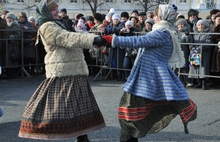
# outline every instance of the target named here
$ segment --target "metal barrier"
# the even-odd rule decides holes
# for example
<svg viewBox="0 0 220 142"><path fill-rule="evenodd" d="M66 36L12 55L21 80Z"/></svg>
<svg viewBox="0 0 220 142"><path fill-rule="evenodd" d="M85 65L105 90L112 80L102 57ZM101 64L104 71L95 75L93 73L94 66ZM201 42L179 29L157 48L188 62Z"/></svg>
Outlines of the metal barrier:
<svg viewBox="0 0 220 142"><path fill-rule="evenodd" d="M11 68L17 68L19 69L17 73L21 72L21 76L24 77L24 75L25 75L30 78L31 76L29 72L25 69L25 66L30 66L41 65L39 64L38 63L38 56L35 56L35 58L36 64L24 64L24 42L27 41L33 41L33 48L34 50L34 46L35 40L33 39L24 39L24 33L36 33L37 31L35 30L15 30L17 31L21 32L21 37L19 38L8 38L0 39L1 42L4 43L5 43L5 47L1 47L1 48L5 48L5 56L4 60L1 56L2 63L5 59L5 63L6 64L2 65L2 69ZM9 47L9 42L12 41L17 41L19 43L20 47L19 46L21 57L22 58L18 61L18 65L9 66L8 63L10 57L8 57ZM0 29L0 32L5 32L16 31L14 30L6 29ZM35 55L39 54L38 53L38 47L35 47L36 51ZM1 50L0 52L2 52Z"/></svg>
<svg viewBox="0 0 220 142"><path fill-rule="evenodd" d="M22 34L21 38L11 39L10 38L0 39L0 41L5 41L6 43L6 55L8 55L8 51L7 46L8 48L8 42L11 40L15 40L20 41L21 49L21 63L15 66L8 66L8 61L9 57L5 56L6 64L7 65L3 65L2 68L19 68L19 72L21 72L21 76L24 77L25 74L27 77L31 77L31 76L25 68L25 66L32 66L30 67L44 65L44 63L39 63L38 60L38 56L35 56L35 59L36 63L34 64L24 64L24 41L30 40L34 42L35 42L35 40L29 39L23 39L24 35L24 32L38 32L35 30L28 30L30 31L23 30L19 30ZM95 75L94 80L97 80L99 76L100 78L101 76L101 80L103 79L107 79L113 70L116 70L131 71L131 69L127 69L119 68L119 55L117 55L117 66L116 68L112 68L110 63L108 66L104 66L103 63L103 55L101 52L102 48L97 48L96 52L96 63L95 65L89 64L87 65L91 67L95 67L99 68L99 70L97 74ZM211 44L193 43L182 43L180 44L187 45L200 45L217 46L217 44ZM148 34L145 32L135 32L135 35L138 36ZM181 73L179 69L178 74L179 75L193 75L198 76L200 75L193 74ZM101 32L88 32L90 33L99 35L103 35L103 33ZM203 76L207 77L220 78L220 76L204 75ZM220 33L200 33L203 34L209 34L209 35L213 34L220 35ZM107 74L104 77L103 74L103 70L108 70ZM11 30L5 29L7 30L1 29L0 28L0 32L5 31L13 31ZM36 45L35 49L36 47L36 55L38 55L38 48ZM117 54L119 53L119 48L117 48ZM192 32L188 34L196 34ZM100 57L100 61L99 63L99 59ZM97 56L100 55L99 57ZM99 54L100 53L102 54Z"/></svg>
<svg viewBox="0 0 220 142"><path fill-rule="evenodd" d="M117 63L117 67L115 68L111 68L111 65L108 65L108 67L100 65L95 65L97 67L100 67L100 71L98 73L95 77L94 80L96 80L98 76L101 76L101 79L103 79L102 73L104 69L109 70L107 74L104 78L104 79L108 79L107 78L113 69L114 70L118 70L131 71L131 69L126 69L120 68L118 67L118 63ZM203 43L181 43L181 45L200 45L201 47L205 45L208 46L218 46L218 44L211 44L211 43L209 44L205 43L207 44ZM178 69L178 76L181 75L190 75L197 76L199 77L200 75L196 74L182 73L181 74L180 69ZM135 32L135 35L138 36L144 35L148 33L144 32ZM220 76L208 75L201 75L204 76L205 77L220 78ZM200 34L216 35L220 35L220 33L199 33ZM197 33L195 33L191 32L188 34L199 34ZM118 56L120 55L117 55L117 60L118 62L119 57ZM100 33L101 36L104 33ZM119 48L116 49L119 50ZM91 66L95 66L93 65L91 65ZM98 33L100 32L95 32ZM117 52L118 54L118 51Z"/></svg>

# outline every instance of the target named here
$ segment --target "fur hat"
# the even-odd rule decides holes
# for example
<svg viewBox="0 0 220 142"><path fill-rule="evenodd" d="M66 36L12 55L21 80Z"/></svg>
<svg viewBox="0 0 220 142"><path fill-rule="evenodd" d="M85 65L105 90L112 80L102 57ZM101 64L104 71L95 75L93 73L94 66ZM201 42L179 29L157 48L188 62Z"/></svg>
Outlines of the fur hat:
<svg viewBox="0 0 220 142"><path fill-rule="evenodd" d="M105 19L103 19L103 15L99 13L95 13L94 15L94 19L96 19L96 20L101 22Z"/></svg>
<svg viewBox="0 0 220 142"><path fill-rule="evenodd" d="M188 12L188 16L194 15L198 15L199 13L199 11L194 9L190 9Z"/></svg>
<svg viewBox="0 0 220 142"><path fill-rule="evenodd" d="M217 12L214 18L215 19L218 17L220 17L220 12Z"/></svg>
<svg viewBox="0 0 220 142"><path fill-rule="evenodd" d="M176 26L177 26L181 24L185 25L186 27L188 23L186 23L188 22L184 19L181 18L176 21Z"/></svg>
<svg viewBox="0 0 220 142"><path fill-rule="evenodd" d="M146 16L146 12L141 12L137 15L140 16Z"/></svg>
<svg viewBox="0 0 220 142"><path fill-rule="evenodd" d="M212 9L210 12L210 17L214 14L218 14L216 13L220 12L220 10L218 9Z"/></svg>
<svg viewBox="0 0 220 142"><path fill-rule="evenodd" d="M82 13L80 13L76 15L76 19L79 19L84 16Z"/></svg>
<svg viewBox="0 0 220 142"><path fill-rule="evenodd" d="M133 18L135 18L138 23L139 20L137 16L130 16L129 19L130 20Z"/></svg>
<svg viewBox="0 0 220 142"><path fill-rule="evenodd" d="M50 10L51 11L55 10L58 6L57 2L54 0L47 0L47 3Z"/></svg>
<svg viewBox="0 0 220 142"><path fill-rule="evenodd" d="M139 14L140 13L136 10L133 10L131 14L134 13L135 13Z"/></svg>
<svg viewBox="0 0 220 142"><path fill-rule="evenodd" d="M206 22L205 21L201 19L202 20L199 20L196 24L197 27L199 24L202 24L206 26Z"/></svg>
<svg viewBox="0 0 220 142"><path fill-rule="evenodd" d="M126 17L128 20L129 16L128 12L121 12L121 17Z"/></svg>
<svg viewBox="0 0 220 142"><path fill-rule="evenodd" d="M62 8L60 12L62 12L66 14L67 14L67 12L66 8L63 8L63 10Z"/></svg>
<svg viewBox="0 0 220 142"><path fill-rule="evenodd" d="M119 14L115 14L112 16L112 20L116 19L119 20L120 20L120 15Z"/></svg>
<svg viewBox="0 0 220 142"><path fill-rule="evenodd" d="M126 20L125 26L127 25L131 25L129 26L133 27L133 22L129 20L127 22Z"/></svg>
<svg viewBox="0 0 220 142"><path fill-rule="evenodd" d="M181 13L179 13L176 17L176 19L181 19L179 18L185 19L185 16Z"/></svg>
<svg viewBox="0 0 220 142"><path fill-rule="evenodd" d="M16 19L15 15L12 13L7 13L5 17L5 19L10 18L12 18L14 21Z"/></svg>
<svg viewBox="0 0 220 142"><path fill-rule="evenodd" d="M147 23L151 24L152 27L154 23L154 22L152 18L149 18L145 20L145 25Z"/></svg>

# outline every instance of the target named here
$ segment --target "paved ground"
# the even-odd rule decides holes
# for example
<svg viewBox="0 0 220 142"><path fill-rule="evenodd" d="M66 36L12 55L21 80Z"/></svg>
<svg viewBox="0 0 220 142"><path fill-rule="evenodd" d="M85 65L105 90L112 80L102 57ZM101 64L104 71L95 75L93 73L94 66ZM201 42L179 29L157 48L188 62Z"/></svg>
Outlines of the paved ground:
<svg viewBox="0 0 220 142"><path fill-rule="evenodd" d="M169 126L160 132L155 134L151 134L139 140L141 142L175 142L179 141L188 142L220 142L220 89L216 88L212 88L209 90L196 89L192 88L188 88L187 91L192 99L197 103L198 109L198 118L194 121L189 123L189 126L188 126L190 134L184 134L183 126L178 115ZM21 139L17 136L20 124L20 120L27 102L35 90L44 78L42 75L38 75L31 78L18 78L10 80L4 79L0 79L0 106L4 111L5 115L0 118L0 142L38 142L42 140ZM89 134L90 142L119 142L120 128L117 117L117 109L122 93L123 93L121 89L122 83L114 80L99 80L93 81L94 77L89 77L91 84L91 86L103 115L107 125L107 127ZM72 142L76 139L69 139L67 140L62 140L62 142Z"/></svg>

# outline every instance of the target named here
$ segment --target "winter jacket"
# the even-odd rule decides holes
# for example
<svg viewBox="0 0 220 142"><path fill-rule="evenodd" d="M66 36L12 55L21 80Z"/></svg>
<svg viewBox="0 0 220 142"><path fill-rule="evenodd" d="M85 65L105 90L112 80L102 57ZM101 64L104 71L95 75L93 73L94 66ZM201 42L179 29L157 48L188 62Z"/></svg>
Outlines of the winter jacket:
<svg viewBox="0 0 220 142"><path fill-rule="evenodd" d="M45 47L45 49L47 53L45 57L45 64L46 76L47 78L58 77L70 76L81 75L88 75L88 68L84 59L83 51L82 48L86 48L91 49L93 48L93 42L96 35L86 33L82 34L83 33L70 32L64 29L60 26L58 25L54 22L45 22L39 29L39 33L42 41Z"/></svg>

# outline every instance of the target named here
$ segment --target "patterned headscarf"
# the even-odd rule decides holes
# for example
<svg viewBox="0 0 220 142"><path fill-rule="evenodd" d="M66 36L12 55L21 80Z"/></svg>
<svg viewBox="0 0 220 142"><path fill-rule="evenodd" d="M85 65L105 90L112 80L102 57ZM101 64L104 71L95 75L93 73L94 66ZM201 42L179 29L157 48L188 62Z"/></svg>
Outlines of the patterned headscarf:
<svg viewBox="0 0 220 142"><path fill-rule="evenodd" d="M42 0L38 5L36 10L37 18L37 24L38 28L44 23L48 21L54 21L50 11L50 9L48 5L47 0Z"/></svg>
<svg viewBox="0 0 220 142"><path fill-rule="evenodd" d="M177 14L177 13L173 7L171 7L173 6L169 4L167 5L159 5L158 14L158 15L161 19L162 20L168 21L169 22L173 24L174 24Z"/></svg>
<svg viewBox="0 0 220 142"><path fill-rule="evenodd" d="M54 20L52 16L51 11L52 10L58 6L56 2L53 0L42 0L38 5L36 10L37 16L37 24L38 28L44 23L49 21L53 21L55 22L64 29L66 29L66 30L75 32L75 29L63 19Z"/></svg>

